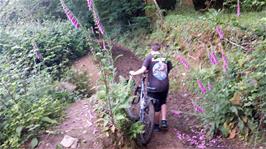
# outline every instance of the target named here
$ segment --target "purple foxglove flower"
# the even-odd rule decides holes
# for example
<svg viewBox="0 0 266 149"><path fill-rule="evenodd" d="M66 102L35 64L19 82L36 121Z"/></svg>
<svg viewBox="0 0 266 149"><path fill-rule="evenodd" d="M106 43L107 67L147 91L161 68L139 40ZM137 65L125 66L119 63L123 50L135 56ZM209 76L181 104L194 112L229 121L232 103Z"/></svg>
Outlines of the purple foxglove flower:
<svg viewBox="0 0 266 149"><path fill-rule="evenodd" d="M214 64L218 64L218 61L214 51L212 53L211 51L211 56L213 60Z"/></svg>
<svg viewBox="0 0 266 149"><path fill-rule="evenodd" d="M88 7L90 11L93 9L93 0L87 0Z"/></svg>
<svg viewBox="0 0 266 149"><path fill-rule="evenodd" d="M209 54L209 58L212 64L214 65L218 64L218 61L216 56L214 52L212 52Z"/></svg>
<svg viewBox="0 0 266 149"><path fill-rule="evenodd" d="M224 34L222 28L220 26L216 26L216 32L219 36L219 38L221 41L224 37Z"/></svg>
<svg viewBox="0 0 266 149"><path fill-rule="evenodd" d="M206 94L206 88L205 88L200 80L197 80L198 85L201 90L202 93L205 94Z"/></svg>
<svg viewBox="0 0 266 149"><path fill-rule="evenodd" d="M211 57L211 53L210 52L209 57L211 64L215 65L215 63L212 56Z"/></svg>
<svg viewBox="0 0 266 149"><path fill-rule="evenodd" d="M208 82L208 86L207 84L208 88L209 92L212 88L212 85Z"/></svg>
<svg viewBox="0 0 266 149"><path fill-rule="evenodd" d="M80 26L77 20L74 16L74 15L69 9L66 5L64 1L62 0L60 0L62 6L65 13L67 17L71 22L73 26L77 29L81 27Z"/></svg>
<svg viewBox="0 0 266 149"><path fill-rule="evenodd" d="M35 53L35 58L39 60L42 60L43 58L43 57L39 50L36 50Z"/></svg>
<svg viewBox="0 0 266 149"><path fill-rule="evenodd" d="M240 0L237 0L237 15L239 18L240 14Z"/></svg>
<svg viewBox="0 0 266 149"><path fill-rule="evenodd" d="M190 65L188 63L185 58L180 55L179 56L178 54L177 59L179 62L180 63L183 65L186 70L189 70L190 69Z"/></svg>
<svg viewBox="0 0 266 149"><path fill-rule="evenodd" d="M92 9L93 13L94 20L97 27L99 31L103 36L105 32L105 31L103 26L100 21L100 19L95 9Z"/></svg>
<svg viewBox="0 0 266 149"><path fill-rule="evenodd" d="M204 109L193 102L192 103L195 111L199 113L203 113L204 111Z"/></svg>
<svg viewBox="0 0 266 149"><path fill-rule="evenodd" d="M228 60L223 51L222 52L223 65L223 69L225 73L228 69Z"/></svg>

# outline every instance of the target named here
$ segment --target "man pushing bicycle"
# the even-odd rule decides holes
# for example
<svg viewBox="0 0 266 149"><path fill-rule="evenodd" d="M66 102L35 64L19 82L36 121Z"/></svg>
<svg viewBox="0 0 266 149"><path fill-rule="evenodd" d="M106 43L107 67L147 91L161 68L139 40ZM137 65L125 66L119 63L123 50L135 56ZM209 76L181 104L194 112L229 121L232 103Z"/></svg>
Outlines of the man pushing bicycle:
<svg viewBox="0 0 266 149"><path fill-rule="evenodd" d="M135 71L131 71L129 72L131 76L142 74L148 71L148 80L147 91L147 95L155 100L154 106L155 110L154 125L154 131L159 132L160 128L167 129L168 125L166 117L167 113L167 107L166 105L167 97L169 89L169 80L168 75L170 71L172 68L172 63L164 58L160 52L161 47L159 43L155 43L151 45L151 50L149 54L145 59L142 66L139 70ZM161 128L159 124L160 118L160 113L161 115Z"/></svg>

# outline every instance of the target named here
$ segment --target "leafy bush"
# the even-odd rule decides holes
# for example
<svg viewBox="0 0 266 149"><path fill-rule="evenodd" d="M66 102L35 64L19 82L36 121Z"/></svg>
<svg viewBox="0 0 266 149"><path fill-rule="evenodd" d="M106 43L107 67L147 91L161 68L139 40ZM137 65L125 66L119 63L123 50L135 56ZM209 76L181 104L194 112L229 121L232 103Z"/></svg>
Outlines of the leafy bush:
<svg viewBox="0 0 266 149"><path fill-rule="evenodd" d="M201 79L207 87L208 81L213 85L212 89L198 101L202 105L205 110L205 112L201 114L204 124L211 126L210 132L214 133L218 130L222 132L226 136L233 133L237 133L244 139L248 139L252 134L256 134L258 130L263 128L266 123L266 117L265 112L266 108L265 91L265 69L266 71L265 59L262 55L266 52L263 48L259 48L250 54L237 50L231 52L229 57L230 63L229 73L223 76L219 69L213 67L211 68L203 69L195 74L194 79ZM194 87L198 86L194 83ZM265 42L264 47L265 49Z"/></svg>
<svg viewBox="0 0 266 149"><path fill-rule="evenodd" d="M130 1L122 0L124 1L114 0L107 0L109 1L103 0L96 0L95 3L100 15L103 22L103 23L108 31L114 33L115 35L113 36L119 36L119 34L124 32L129 29L133 30L140 27L146 27L149 25L149 21L147 17L145 17L144 10L144 2L140 0L134 0Z"/></svg>
<svg viewBox="0 0 266 149"><path fill-rule="evenodd" d="M21 144L32 140L33 147L38 144L37 136L39 132L51 125L56 124L61 115L64 108L69 102L73 102L79 95L58 90L56 79L60 80L65 74L65 69L71 62L87 53L90 44L87 32L73 29L69 22L56 22L46 21L42 23L33 22L29 23L16 24L5 27L0 27L0 32L5 38L0 38L0 85L0 122L0 127L1 131L0 138L0 148L20 148ZM84 82L79 82L78 90L85 88ZM72 81L75 75L69 76ZM86 80L85 76L82 81ZM85 94L85 91L80 91Z"/></svg>
<svg viewBox="0 0 266 149"><path fill-rule="evenodd" d="M265 0L240 0L241 6L242 9L243 7L243 10L248 11L259 11L263 10L266 6L266 4ZM227 0L224 2L224 6L232 11L235 10L237 4L237 0Z"/></svg>
<svg viewBox="0 0 266 149"><path fill-rule="evenodd" d="M1 131L0 138L0 147L4 149L13 148L20 148L21 144L26 142L32 140L36 142L36 137L39 131L43 130L50 125L57 123L57 119L61 116L61 113L67 103L73 101L72 96L68 93L57 90L55 84L51 75L44 71L35 71L35 74L28 78L25 77L22 71L24 70L16 69L18 64L9 63L6 58L6 54L1 56L0 73L0 104L0 127Z"/></svg>
<svg viewBox="0 0 266 149"><path fill-rule="evenodd" d="M71 62L79 57L83 56L89 49L88 35L86 32L72 29L72 27L69 23L61 22L52 22L48 21L41 24L37 23L29 23L22 25L16 25L4 28L0 28L1 29L0 33L6 37L0 39L0 47L1 51L5 51L10 55L9 60L15 63L19 61L20 69L24 69L26 72L24 73L30 73L35 62L36 63L42 62L41 63L40 69L46 68L58 70L53 72L56 77L60 77L63 68ZM41 54L43 59L38 59L36 55L37 50Z"/></svg>
<svg viewBox="0 0 266 149"><path fill-rule="evenodd" d="M64 19L66 20L67 18L63 10L59 0L18 0L20 1L14 0L3 0L3 4L0 8L0 17L1 19L0 26L7 26L11 24L14 24L22 22L29 22L38 20L38 21L42 22L48 20L52 20L56 21L57 20ZM75 16L77 17L79 21L83 26L88 28L91 27L92 23L91 14L88 10L87 5L87 1L85 0L74 0L76 1L69 0L65 0L66 3L69 8L73 11Z"/></svg>
<svg viewBox="0 0 266 149"><path fill-rule="evenodd" d="M59 6L60 1L48 0L18 0L20 1L14 0L3 0L3 4L0 8L1 9L0 14L1 21L0 25L5 25L12 24L20 22L24 22L28 21L39 20L41 21L47 19L60 18L64 18L65 16L63 11L60 5Z"/></svg>

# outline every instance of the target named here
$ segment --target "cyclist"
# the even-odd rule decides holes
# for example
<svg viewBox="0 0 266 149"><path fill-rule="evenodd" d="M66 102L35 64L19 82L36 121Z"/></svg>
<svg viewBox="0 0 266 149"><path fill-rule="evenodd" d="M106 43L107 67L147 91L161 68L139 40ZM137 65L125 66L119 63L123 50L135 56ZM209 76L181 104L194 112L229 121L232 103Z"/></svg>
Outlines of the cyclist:
<svg viewBox="0 0 266 149"><path fill-rule="evenodd" d="M154 131L158 132L160 131L160 127L159 123L160 119L160 113L161 115L161 128L166 129L168 128L168 124L166 118L167 112L167 108L166 103L169 87L169 80L168 75L169 73L172 68L172 63L164 58L160 52L161 46L157 43L153 43L155 44L151 44L151 50L149 54L145 59L142 66L139 70L135 71L131 71L129 72L132 76L141 74L147 71L148 72L148 76L147 95L150 97L155 99L154 107L155 109L154 130Z"/></svg>

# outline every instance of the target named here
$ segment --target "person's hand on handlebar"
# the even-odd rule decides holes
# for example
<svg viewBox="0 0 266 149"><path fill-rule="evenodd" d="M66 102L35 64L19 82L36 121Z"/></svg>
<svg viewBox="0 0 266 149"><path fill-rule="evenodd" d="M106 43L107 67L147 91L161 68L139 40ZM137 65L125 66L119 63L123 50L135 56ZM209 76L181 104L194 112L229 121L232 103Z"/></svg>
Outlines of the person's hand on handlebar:
<svg viewBox="0 0 266 149"><path fill-rule="evenodd" d="M130 76L134 76L135 75L135 71L129 71Z"/></svg>
<svg viewBox="0 0 266 149"><path fill-rule="evenodd" d="M142 74L146 72L147 68L144 66L142 66L139 70L135 71L129 71L129 74L133 76Z"/></svg>

